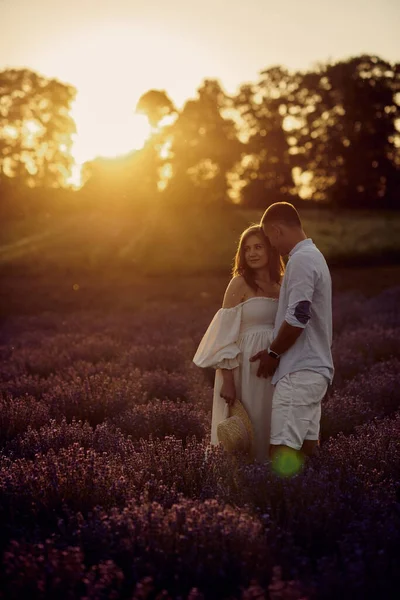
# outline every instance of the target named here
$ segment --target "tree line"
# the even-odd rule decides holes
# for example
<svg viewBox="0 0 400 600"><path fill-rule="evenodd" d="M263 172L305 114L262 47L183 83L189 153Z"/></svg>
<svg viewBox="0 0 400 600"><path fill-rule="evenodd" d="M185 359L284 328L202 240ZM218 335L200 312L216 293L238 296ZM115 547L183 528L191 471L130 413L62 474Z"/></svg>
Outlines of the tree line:
<svg viewBox="0 0 400 600"><path fill-rule="evenodd" d="M150 90L143 94L134 110L145 114L151 126L151 133L143 148L116 159L97 158L84 165L82 191L95 203L110 195L129 205L148 202L157 197L173 204L198 203L213 205L236 202L245 207L264 208L270 203L283 198L293 202L340 208L400 208L400 65L390 63L377 56L364 55L333 63L319 64L309 71L290 71L281 66L268 68L259 74L257 81L242 84L234 95L228 95L217 80L205 79L191 99L179 110L164 90ZM8 69L0 73L0 203L10 196L9 190L15 186L51 190L65 188L74 163L71 153L72 136L77 130L69 110L77 93L73 86L44 77L26 69Z"/></svg>

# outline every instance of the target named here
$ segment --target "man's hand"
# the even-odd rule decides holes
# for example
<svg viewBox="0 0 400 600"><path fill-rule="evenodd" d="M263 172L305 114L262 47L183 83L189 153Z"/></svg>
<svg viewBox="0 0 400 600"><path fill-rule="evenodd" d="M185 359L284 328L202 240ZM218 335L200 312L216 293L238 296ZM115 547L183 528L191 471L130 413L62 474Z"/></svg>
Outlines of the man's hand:
<svg viewBox="0 0 400 600"><path fill-rule="evenodd" d="M270 377L274 374L277 367L279 363L279 359L274 358L268 354L268 350L264 350L259 352L250 358L250 362L255 362L253 361L259 360L260 362L257 373L257 376L266 378Z"/></svg>

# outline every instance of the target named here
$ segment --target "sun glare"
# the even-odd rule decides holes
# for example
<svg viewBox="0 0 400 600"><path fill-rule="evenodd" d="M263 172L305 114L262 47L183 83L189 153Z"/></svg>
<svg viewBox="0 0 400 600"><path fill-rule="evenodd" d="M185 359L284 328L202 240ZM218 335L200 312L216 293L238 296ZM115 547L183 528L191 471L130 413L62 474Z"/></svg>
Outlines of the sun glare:
<svg viewBox="0 0 400 600"><path fill-rule="evenodd" d="M152 131L145 116L135 114L135 107L141 95L151 89L165 89L175 102L185 102L188 86L195 90L201 79L198 73L206 71L205 62L215 63L215 57L211 57L202 47L200 52L196 42L189 36L157 24L145 22L125 23L117 19L111 22L94 19L91 25L77 26L74 32L74 43L71 44L70 31L65 37L56 41L57 52L49 52L46 47L37 58L37 62L42 65L41 71L52 76L56 74L59 79L70 83L77 88L77 96L71 111L77 127L72 152L76 165L70 183L79 187L81 164L99 156L114 157L142 147Z"/></svg>
<svg viewBox="0 0 400 600"><path fill-rule="evenodd" d="M151 131L147 118L143 115L133 114L120 114L117 108L110 107L109 112L104 115L104 120L95 122L90 114L90 108L83 102L79 102L79 97L72 111L72 115L76 123L77 131L74 137L72 152L76 164L73 170L73 174L68 183L79 186L81 182L81 168L84 163L97 157L116 157L138 149L142 148Z"/></svg>

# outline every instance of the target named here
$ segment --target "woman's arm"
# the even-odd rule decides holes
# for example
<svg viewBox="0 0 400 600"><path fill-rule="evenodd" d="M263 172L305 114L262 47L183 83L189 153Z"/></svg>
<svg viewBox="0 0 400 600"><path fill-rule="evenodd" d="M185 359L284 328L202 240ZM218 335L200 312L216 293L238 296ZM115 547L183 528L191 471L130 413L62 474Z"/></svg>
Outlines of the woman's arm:
<svg viewBox="0 0 400 600"><path fill-rule="evenodd" d="M236 276L229 283L224 295L222 308L233 308L242 302L245 298L246 292L244 280L242 276ZM220 392L220 396L226 400L229 405L233 405L236 395L236 391L234 381L234 369L221 369L223 379L223 383Z"/></svg>
<svg viewBox="0 0 400 600"><path fill-rule="evenodd" d="M225 399L227 403L231 406L234 402L236 397L236 387L234 381L234 376L233 374L234 370L222 369L221 368L221 372L223 377L223 382L221 387L220 394L221 398Z"/></svg>

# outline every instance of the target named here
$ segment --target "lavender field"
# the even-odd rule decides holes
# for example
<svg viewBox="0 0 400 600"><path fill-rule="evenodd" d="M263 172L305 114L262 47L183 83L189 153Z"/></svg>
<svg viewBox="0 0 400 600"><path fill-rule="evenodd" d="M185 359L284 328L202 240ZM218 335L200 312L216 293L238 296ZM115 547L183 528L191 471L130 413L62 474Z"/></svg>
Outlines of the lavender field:
<svg viewBox="0 0 400 600"><path fill-rule="evenodd" d="M369 294L351 290L351 285L337 285L334 300L334 338L335 382L324 401L321 428L321 449L296 477L282 479L265 465L236 463L218 447L206 454L210 433L213 372L199 370L190 362L198 343L219 304L225 281L197 284L182 279L178 288L161 286L155 279L145 288L117 288L100 302L86 283L70 280L65 295L61 284L30 293L18 283L8 288L9 312L2 317L0 331L0 497L1 541L0 598L66 599L261 599L389 599L398 597L400 537L400 286L385 285Z"/></svg>

